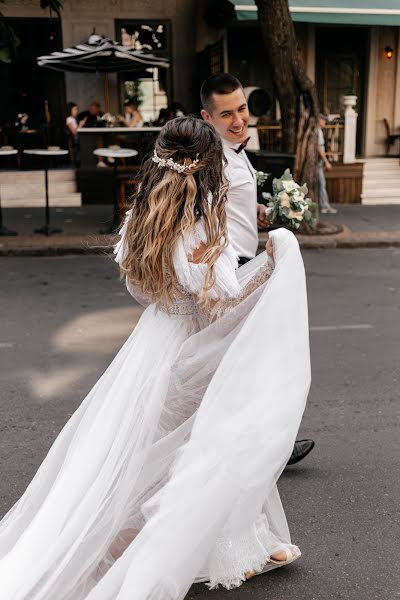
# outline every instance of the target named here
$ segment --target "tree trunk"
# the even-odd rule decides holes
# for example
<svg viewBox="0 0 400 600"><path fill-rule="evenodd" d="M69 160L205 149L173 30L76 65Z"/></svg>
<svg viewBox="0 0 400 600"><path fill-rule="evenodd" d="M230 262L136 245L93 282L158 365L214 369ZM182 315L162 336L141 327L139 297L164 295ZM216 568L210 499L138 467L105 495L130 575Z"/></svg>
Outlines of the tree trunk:
<svg viewBox="0 0 400 600"><path fill-rule="evenodd" d="M295 155L294 179L300 184L307 183L311 197L316 200L316 176L318 156L317 147L317 131L319 116L319 107L317 95L314 83L306 75L304 65L299 56L294 27L290 14L287 0L255 0L258 10L258 15L268 60L277 97L279 101L282 121L282 152L287 152Z"/></svg>

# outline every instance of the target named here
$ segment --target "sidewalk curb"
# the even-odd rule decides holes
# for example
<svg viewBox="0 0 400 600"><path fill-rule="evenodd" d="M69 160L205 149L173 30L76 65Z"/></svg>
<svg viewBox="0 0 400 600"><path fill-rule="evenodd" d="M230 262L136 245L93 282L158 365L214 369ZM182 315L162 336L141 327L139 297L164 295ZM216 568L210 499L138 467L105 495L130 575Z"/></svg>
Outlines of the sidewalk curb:
<svg viewBox="0 0 400 600"><path fill-rule="evenodd" d="M344 225L343 231L337 234L321 236L310 236L300 235L296 236L302 249L314 249L318 250L329 249L345 249L368 248L400 247L400 231L390 231L354 232L348 227ZM259 241L259 249L263 251L267 238L266 233L261 233Z"/></svg>
<svg viewBox="0 0 400 600"><path fill-rule="evenodd" d="M44 256L51 257L73 255L110 255L113 244L119 239L114 235L104 235L100 236L92 234L85 236L80 235L70 236L56 236L43 239L39 239L33 236L20 236L7 243L2 243L4 239L0 239L0 257L14 256L15 257L27 257Z"/></svg>
<svg viewBox="0 0 400 600"><path fill-rule="evenodd" d="M14 237L11 242L4 242L0 237L0 257L52 257L74 255L110 255L111 247L118 240L117 236L102 236L100 245L97 236L90 236L74 236L69 240L58 237L53 237L46 240L30 239L31 236L21 236L18 240ZM400 247L400 232L352 232L348 230L339 234L330 236L297 236L301 249L312 249L316 250L335 249L378 248ZM260 235L258 250L264 250L267 239L265 234Z"/></svg>
<svg viewBox="0 0 400 600"><path fill-rule="evenodd" d="M12 247L0 248L0 257L38 257L42 256L47 257L52 257L74 255L106 255L110 254L104 249L86 248L83 246L64 245L66 246L61 246L47 247L43 246L33 247Z"/></svg>

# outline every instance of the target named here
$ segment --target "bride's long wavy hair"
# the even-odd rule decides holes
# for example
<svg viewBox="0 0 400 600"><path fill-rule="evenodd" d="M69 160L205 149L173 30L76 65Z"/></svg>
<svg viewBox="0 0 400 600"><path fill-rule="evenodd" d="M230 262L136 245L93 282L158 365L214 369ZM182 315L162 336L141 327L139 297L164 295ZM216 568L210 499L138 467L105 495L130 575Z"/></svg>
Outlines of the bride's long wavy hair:
<svg viewBox="0 0 400 600"><path fill-rule="evenodd" d="M193 167L180 172L155 163L150 156L143 165L140 185L132 203L132 213L125 236L125 258L120 267L130 283L137 287L154 302L170 304L179 290L173 263L173 257L178 239L190 233L198 220L202 217L206 236L206 250L200 261L207 264L204 287L200 295L202 301L206 302L207 296L215 281L214 265L227 242L225 204L228 185L223 173L224 157L221 140L211 124L193 117L180 117L170 121L163 127L155 144L156 155L162 160L172 158L175 163L188 166L194 163Z"/></svg>

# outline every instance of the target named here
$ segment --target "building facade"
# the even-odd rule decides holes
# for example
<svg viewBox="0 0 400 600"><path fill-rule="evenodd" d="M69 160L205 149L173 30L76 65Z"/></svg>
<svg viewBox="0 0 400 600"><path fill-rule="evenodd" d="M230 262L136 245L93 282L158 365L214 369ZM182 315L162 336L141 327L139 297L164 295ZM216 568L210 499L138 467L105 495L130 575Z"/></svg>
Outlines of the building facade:
<svg viewBox="0 0 400 600"><path fill-rule="evenodd" d="M322 112L334 116L343 113L342 96L347 95L357 95L356 110L358 114L356 151L358 157L372 157L390 155L399 156L399 143L387 147L387 133L400 133L400 3L395 0L289 0L291 15L294 22L299 46L309 77L316 83ZM245 85L256 85L260 83L273 93L272 83L268 79L268 72L263 63L263 50L259 24L257 20L257 10L253 0L235 0L237 22L227 30L227 68L239 73ZM242 40L242 45L237 43L238 39Z"/></svg>
<svg viewBox="0 0 400 600"><path fill-rule="evenodd" d="M75 101L82 110L91 102L96 101L115 114L120 111L124 96L124 85L130 76L120 77L115 74L108 75L106 89L104 78L101 74L59 73L37 67L36 62L37 56L49 54L53 51L86 42L93 32L99 35L121 42L121 35L127 35L130 29L162 31L162 48L156 44L149 50L154 53L161 53L170 60L171 68L162 77L161 86L167 97L168 102L175 101L192 108L196 91L193 83L196 41L196 1L187 0L64 0L60 20L49 12L41 10L39 0L8 0L2 7L3 16L21 40L14 59L10 64L0 63L0 80L7 92L7 98L2 99L0 110L2 120L10 121L17 112L40 112L45 99L51 111L58 116L62 111L66 101ZM139 40L135 40L138 48Z"/></svg>

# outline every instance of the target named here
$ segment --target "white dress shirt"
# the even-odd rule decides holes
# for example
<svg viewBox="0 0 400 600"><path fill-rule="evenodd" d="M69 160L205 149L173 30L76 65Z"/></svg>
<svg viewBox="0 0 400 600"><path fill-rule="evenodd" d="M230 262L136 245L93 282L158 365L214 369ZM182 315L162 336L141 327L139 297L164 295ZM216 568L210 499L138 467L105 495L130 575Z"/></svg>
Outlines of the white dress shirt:
<svg viewBox="0 0 400 600"><path fill-rule="evenodd" d="M238 256L252 259L256 254L258 243L257 214L257 186L255 172L244 150L239 153L234 152L238 146L223 140L224 153L228 162L225 168L225 174L229 183L226 208L228 235L230 242Z"/></svg>

